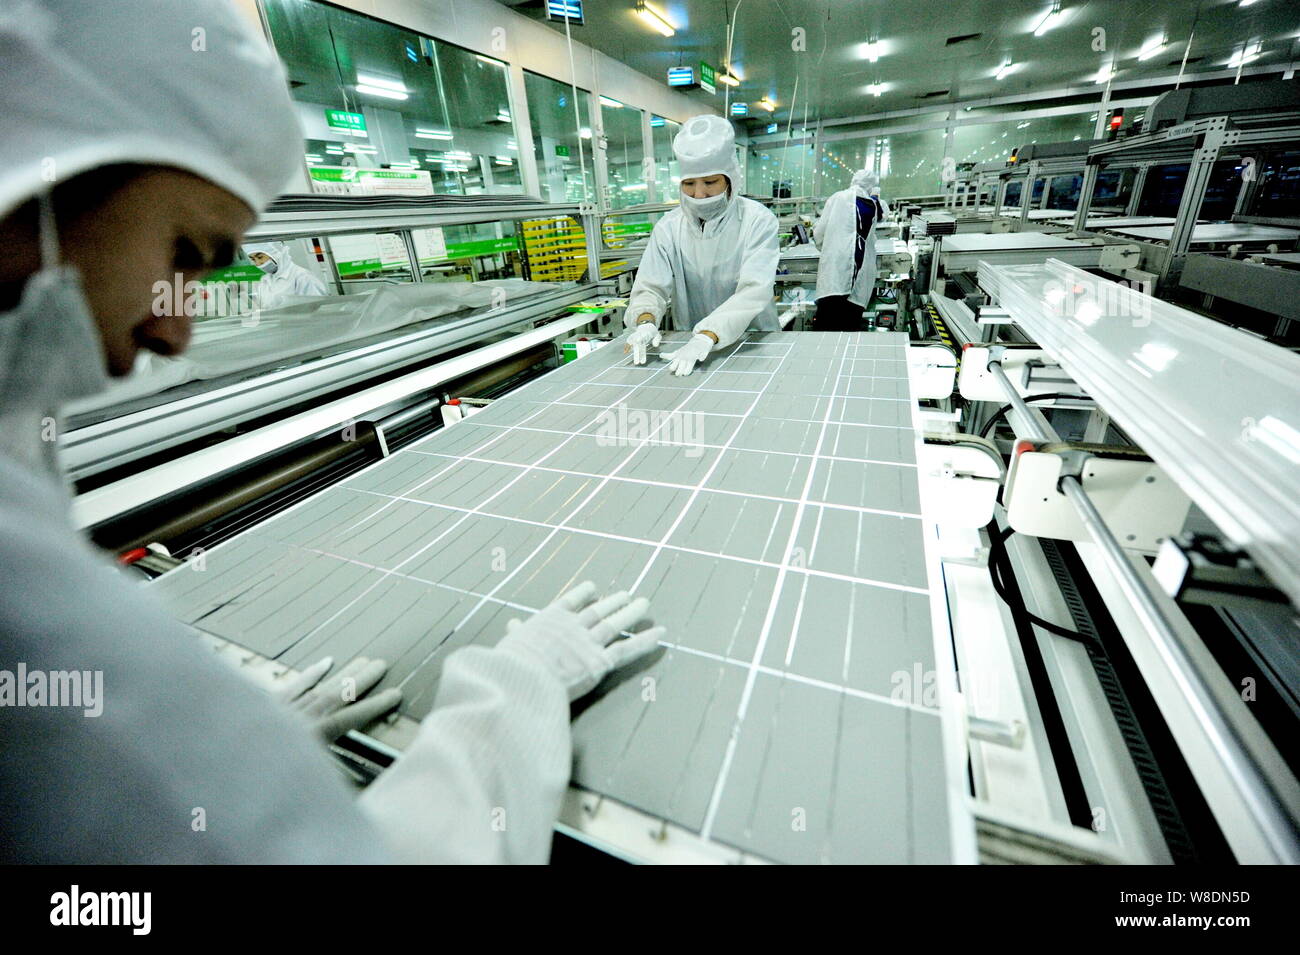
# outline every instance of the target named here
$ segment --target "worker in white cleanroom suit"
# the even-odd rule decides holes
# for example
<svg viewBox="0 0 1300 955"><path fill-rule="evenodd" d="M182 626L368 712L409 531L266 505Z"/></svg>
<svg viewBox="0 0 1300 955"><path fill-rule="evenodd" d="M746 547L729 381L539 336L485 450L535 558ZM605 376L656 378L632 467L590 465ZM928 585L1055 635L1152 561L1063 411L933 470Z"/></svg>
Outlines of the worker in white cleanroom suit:
<svg viewBox="0 0 1300 955"><path fill-rule="evenodd" d="M885 214L885 208L878 196L879 178L865 169L853 173L850 187L835 193L829 197L814 227L814 238L820 249L816 290L817 309L812 329L822 331L853 331L863 329L863 310L870 302L876 276L875 227Z"/></svg>
<svg viewBox="0 0 1300 955"><path fill-rule="evenodd" d="M433 708L402 757L357 798L330 762L301 706L292 708L254 687L79 536L69 516L69 494L53 453L59 405L101 390L112 376L128 374L139 349L176 354L189 343L189 318L156 307L156 282L194 281L233 260L243 233L301 163L302 139L280 64L231 0L114 0L15 0L0 9L0 107L9 133L0 140L0 443L0 862L545 862L571 768L570 703L619 666L654 648L662 628L619 637L643 621L648 603L621 593L601 601L587 584L509 630L497 646L468 646L447 656ZM35 677L76 672L82 705L49 705L53 686ZM203 28L205 53L193 52L195 25Z"/></svg>
<svg viewBox="0 0 1300 955"><path fill-rule="evenodd" d="M739 171L735 157L734 132L730 123L714 115L701 115L687 121L672 143L681 175L680 207L666 213L654 228L641 261L625 313L632 330L626 345L637 365L645 362L648 348L659 346L663 329L690 330L695 333L682 347L661 357L670 360L673 374L687 375L713 351L732 345L748 330L779 330L772 292L779 255L777 218L758 202L739 196Z"/></svg>
<svg viewBox="0 0 1300 955"><path fill-rule="evenodd" d="M255 290L257 306L263 309L277 308L293 297L326 296L327 290L320 278L292 260L286 244L278 242L245 247L251 262L264 273Z"/></svg>

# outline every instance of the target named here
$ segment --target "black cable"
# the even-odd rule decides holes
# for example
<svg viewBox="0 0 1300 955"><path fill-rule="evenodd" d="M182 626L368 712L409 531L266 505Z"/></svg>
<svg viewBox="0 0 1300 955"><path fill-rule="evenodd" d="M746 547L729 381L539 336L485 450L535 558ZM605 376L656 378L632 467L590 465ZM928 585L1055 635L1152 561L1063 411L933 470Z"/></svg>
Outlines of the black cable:
<svg viewBox="0 0 1300 955"><path fill-rule="evenodd" d="M1028 397L1024 399L1026 404L1047 400L1058 400L1065 399L1086 400L1085 396L1077 394L1055 393L1047 393ZM996 413L986 423L979 436L986 437L1001 418L1014 407L1010 403L1000 407Z"/></svg>
<svg viewBox="0 0 1300 955"><path fill-rule="evenodd" d="M1015 531L1009 527L1004 531L998 528L995 520L986 526L990 539L990 552L988 564L992 583L995 591L1008 607L1014 617L1020 615L1029 622L1059 636L1082 642L1086 639L1078 632L1053 623L1035 615L1024 606L1023 602L1012 599L1003 576L1004 571L1010 576L1009 556L1005 547L1005 541Z"/></svg>

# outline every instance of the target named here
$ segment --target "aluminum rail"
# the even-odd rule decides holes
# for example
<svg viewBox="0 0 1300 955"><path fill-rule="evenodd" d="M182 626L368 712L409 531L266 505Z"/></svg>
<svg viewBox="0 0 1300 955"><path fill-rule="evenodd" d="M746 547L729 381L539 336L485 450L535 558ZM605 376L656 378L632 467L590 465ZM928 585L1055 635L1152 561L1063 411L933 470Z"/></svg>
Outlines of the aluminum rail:
<svg viewBox="0 0 1300 955"><path fill-rule="evenodd" d="M1244 739L1218 706L1207 680L1185 649L1175 628L1086 493L1076 475L1063 475L1059 487L1073 506L1099 548L1104 561L1154 640L1157 650L1204 729L1211 744L1278 863L1300 864L1300 839L1280 797L1251 756ZM1022 398L997 361L989 361L989 369L1006 393L1007 399L1035 440L1050 444L1060 439Z"/></svg>

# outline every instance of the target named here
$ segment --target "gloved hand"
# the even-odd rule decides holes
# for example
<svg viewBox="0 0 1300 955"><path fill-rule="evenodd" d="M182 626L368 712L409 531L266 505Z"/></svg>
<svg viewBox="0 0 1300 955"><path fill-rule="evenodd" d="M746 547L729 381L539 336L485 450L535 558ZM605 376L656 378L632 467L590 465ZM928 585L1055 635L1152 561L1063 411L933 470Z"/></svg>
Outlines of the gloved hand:
<svg viewBox="0 0 1300 955"><path fill-rule="evenodd" d="M566 687L571 702L595 688L608 673L652 651L667 630L656 626L619 640L620 632L648 618L649 600L622 592L597 600L595 584L588 580L525 621L509 620L506 636L498 643L498 649L534 660L552 672Z"/></svg>
<svg viewBox="0 0 1300 955"><path fill-rule="evenodd" d="M706 359L710 353L714 343L710 337L702 334L696 334L677 351L670 353L661 353L660 357L671 362L669 370L673 374L679 376L686 376L691 374L696 364Z"/></svg>
<svg viewBox="0 0 1300 955"><path fill-rule="evenodd" d="M662 336L655 324L651 322L644 322L637 325L629 336L624 352L632 351L634 364L644 364L647 359L647 347L659 348Z"/></svg>
<svg viewBox="0 0 1300 955"><path fill-rule="evenodd" d="M401 699L401 690L392 688L367 699L364 695L382 680L388 669L387 662L359 657L340 670L336 675L322 683L322 679L333 665L333 658L326 657L300 673L274 693L277 698L307 716L313 723L319 735L327 742L332 742L351 730L359 730L397 706Z"/></svg>

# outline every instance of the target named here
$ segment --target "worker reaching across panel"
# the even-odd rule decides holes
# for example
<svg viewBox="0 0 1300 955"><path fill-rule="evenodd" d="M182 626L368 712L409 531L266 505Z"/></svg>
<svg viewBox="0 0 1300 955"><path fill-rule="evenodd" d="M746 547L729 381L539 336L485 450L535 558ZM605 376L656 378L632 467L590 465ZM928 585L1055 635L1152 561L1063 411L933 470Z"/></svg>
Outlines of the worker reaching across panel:
<svg viewBox="0 0 1300 955"><path fill-rule="evenodd" d="M627 343L635 364L645 363L648 348L660 346L662 329L691 330L695 333L678 351L663 355L675 375L687 375L713 351L731 345L748 330L779 331L773 293L779 250L776 217L762 205L739 195L739 171L735 157L734 132L729 122L717 116L701 115L687 121L672 143L681 173L681 205L667 213L655 226L641 261L625 314L633 327Z"/></svg>
<svg viewBox="0 0 1300 955"><path fill-rule="evenodd" d="M192 281L231 262L244 232L302 162L302 139L279 63L227 0L14 0L0 6L0 104L9 132L0 144L0 484L0 672L97 674L98 711L31 701L26 687L0 679L0 860L8 862L545 862L571 766L570 703L614 669L654 649L663 630L621 636L646 618L648 603L622 592L602 599L586 584L511 629L496 647L470 646L448 655L433 709L401 758L356 800L315 741L308 718L339 716L316 696L296 702L297 715L238 676L77 535L68 516L68 492L54 452L59 407L129 373L138 350L177 354L189 344L190 318L151 311L158 282Z"/></svg>
<svg viewBox="0 0 1300 955"><path fill-rule="evenodd" d="M864 169L854 173L850 187L835 193L828 199L814 227L814 237L820 249L816 292L817 309L812 328L818 331L863 331L863 311L870 302L876 276L875 227L886 215L886 207L879 197L879 177L874 173Z"/></svg>

